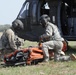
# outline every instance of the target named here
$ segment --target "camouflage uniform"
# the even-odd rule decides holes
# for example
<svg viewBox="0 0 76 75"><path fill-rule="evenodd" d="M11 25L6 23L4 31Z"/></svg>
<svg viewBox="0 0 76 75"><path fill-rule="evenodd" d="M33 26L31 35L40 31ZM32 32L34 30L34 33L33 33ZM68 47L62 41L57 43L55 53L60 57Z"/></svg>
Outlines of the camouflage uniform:
<svg viewBox="0 0 76 75"><path fill-rule="evenodd" d="M9 28L11 29L6 30L3 34L1 38L2 44L2 48L4 49L8 49L17 50L17 47L16 42L19 41L21 42L21 46L19 46L19 50L23 44L24 40L23 42L23 39L19 38L15 33L13 30L14 29Z"/></svg>
<svg viewBox="0 0 76 75"><path fill-rule="evenodd" d="M48 49L54 49L55 53L54 59L57 60L59 60L59 57L62 53L62 49L63 45L62 41L64 41L64 39L62 38L58 29L57 26L49 22L48 22L45 30L45 34L41 35L42 38L46 38L49 37L49 41L44 42L42 45L42 49L44 52L45 56L45 60L48 61L49 59Z"/></svg>
<svg viewBox="0 0 76 75"><path fill-rule="evenodd" d="M62 50L63 46L63 42L61 42L65 40L61 37L61 36L57 26L51 23L50 21L50 17L48 15L44 14L45 15L42 15L40 19L40 23L45 29L45 33L39 37L42 39L49 39L47 40L46 41L42 43L42 49L44 53L44 61L48 61L49 59L48 49L53 49L54 51L54 60L56 61L60 60L60 56L62 55L66 55L65 54Z"/></svg>
<svg viewBox="0 0 76 75"><path fill-rule="evenodd" d="M1 55L2 53L1 57L3 58L2 55L3 55L4 56L6 54L8 54L16 50L20 50L24 44L24 40L20 38L17 36L19 31L23 30L24 29L24 25L21 20L17 19L12 22L12 27L11 28L6 30L2 35L0 39L0 41L1 45L0 43L1 48L0 46L1 51Z"/></svg>

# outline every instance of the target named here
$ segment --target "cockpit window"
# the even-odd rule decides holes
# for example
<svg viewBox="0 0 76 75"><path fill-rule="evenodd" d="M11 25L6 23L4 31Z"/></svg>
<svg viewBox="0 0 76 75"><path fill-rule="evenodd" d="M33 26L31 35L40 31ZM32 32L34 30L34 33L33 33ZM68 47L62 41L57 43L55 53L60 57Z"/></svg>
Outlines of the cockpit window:
<svg viewBox="0 0 76 75"><path fill-rule="evenodd" d="M22 8L20 13L18 17L18 18L22 18L23 19L27 17L28 15L29 6L29 2L27 2Z"/></svg>
<svg viewBox="0 0 76 75"><path fill-rule="evenodd" d="M40 9L41 15L45 14L49 15L50 8L47 2L46 3L41 5L41 11Z"/></svg>
<svg viewBox="0 0 76 75"><path fill-rule="evenodd" d="M46 9L50 9L49 5L48 4L47 2L46 4L43 4L45 5L41 8Z"/></svg>

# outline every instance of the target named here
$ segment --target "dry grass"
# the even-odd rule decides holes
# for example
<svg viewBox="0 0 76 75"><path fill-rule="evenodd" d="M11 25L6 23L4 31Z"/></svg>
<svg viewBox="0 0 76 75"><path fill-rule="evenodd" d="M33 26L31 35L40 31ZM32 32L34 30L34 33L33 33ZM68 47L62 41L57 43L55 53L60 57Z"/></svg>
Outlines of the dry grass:
<svg viewBox="0 0 76 75"><path fill-rule="evenodd" d="M55 62L52 60L47 63L39 64L35 65L25 66L11 67L1 67L0 70L0 75L76 75L76 61L62 62ZM67 52L65 53L67 54L71 53L69 54L73 53L76 54L76 41L70 41L69 43L69 47ZM25 41L25 46L23 47L33 46L37 46L38 43L36 42Z"/></svg>
<svg viewBox="0 0 76 75"><path fill-rule="evenodd" d="M25 66L21 67L23 66L19 67L21 66L16 67L12 67L0 68L0 75L31 75L29 74L34 75L76 75L76 62L71 62L73 61L69 62L57 62L49 61L49 63L36 65L29 66Z"/></svg>

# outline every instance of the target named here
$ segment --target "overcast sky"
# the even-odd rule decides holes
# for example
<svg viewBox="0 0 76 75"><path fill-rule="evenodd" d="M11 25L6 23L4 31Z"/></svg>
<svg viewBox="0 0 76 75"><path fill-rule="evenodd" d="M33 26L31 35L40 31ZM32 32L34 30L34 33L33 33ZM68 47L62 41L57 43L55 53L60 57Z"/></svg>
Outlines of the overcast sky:
<svg viewBox="0 0 76 75"><path fill-rule="evenodd" d="M0 3L0 24L11 24L12 22L17 16L21 8L23 3L24 3L25 0L1 0Z"/></svg>

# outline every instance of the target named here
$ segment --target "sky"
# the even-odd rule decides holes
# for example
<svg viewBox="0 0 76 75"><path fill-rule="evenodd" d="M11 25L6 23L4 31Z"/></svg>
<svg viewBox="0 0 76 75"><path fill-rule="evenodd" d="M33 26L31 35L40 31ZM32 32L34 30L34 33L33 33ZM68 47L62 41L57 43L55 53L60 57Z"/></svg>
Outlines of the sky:
<svg viewBox="0 0 76 75"><path fill-rule="evenodd" d="M22 6L22 4L26 1L24 0L1 0L0 3L0 25L8 24L12 24L12 20L13 22L16 18Z"/></svg>

